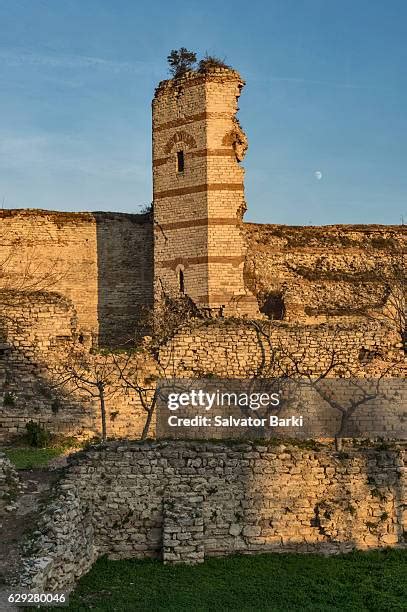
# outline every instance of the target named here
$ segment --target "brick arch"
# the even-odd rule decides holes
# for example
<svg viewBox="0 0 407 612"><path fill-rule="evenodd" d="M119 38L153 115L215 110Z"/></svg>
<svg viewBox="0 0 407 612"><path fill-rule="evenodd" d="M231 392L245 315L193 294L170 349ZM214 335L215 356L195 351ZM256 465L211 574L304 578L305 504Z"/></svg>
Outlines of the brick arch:
<svg viewBox="0 0 407 612"><path fill-rule="evenodd" d="M190 149L196 148L196 141L191 135L184 131L179 131L174 134L166 144L163 151L167 154L170 154L173 148L177 143L181 142L188 146Z"/></svg>

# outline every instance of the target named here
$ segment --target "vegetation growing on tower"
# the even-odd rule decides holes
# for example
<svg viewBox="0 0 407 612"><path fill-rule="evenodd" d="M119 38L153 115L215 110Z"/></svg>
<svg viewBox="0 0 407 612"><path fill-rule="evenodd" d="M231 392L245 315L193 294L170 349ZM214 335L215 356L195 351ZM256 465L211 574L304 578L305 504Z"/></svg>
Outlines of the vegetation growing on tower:
<svg viewBox="0 0 407 612"><path fill-rule="evenodd" d="M179 48L181 49L171 51L167 58L169 66L169 70L171 74L174 78L179 78L188 71L193 69L196 62L196 54L188 50L184 47Z"/></svg>
<svg viewBox="0 0 407 612"><path fill-rule="evenodd" d="M171 51L167 58L170 74L176 79L182 77L186 72L195 70L197 59L196 53L189 50L182 46L180 49ZM225 63L225 61L213 55L206 54L198 63L197 72L201 73L205 73L217 68L231 69L232 67Z"/></svg>

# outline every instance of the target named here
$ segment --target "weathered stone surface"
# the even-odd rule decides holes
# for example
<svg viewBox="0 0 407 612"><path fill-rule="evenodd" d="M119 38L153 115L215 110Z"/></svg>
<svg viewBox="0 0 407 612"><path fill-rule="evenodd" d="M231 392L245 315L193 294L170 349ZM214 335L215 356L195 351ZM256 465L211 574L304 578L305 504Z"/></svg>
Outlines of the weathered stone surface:
<svg viewBox="0 0 407 612"><path fill-rule="evenodd" d="M247 147L247 140L236 117L238 100L244 81L235 70L224 69L203 74L190 72L181 78L162 82L156 90L153 102L153 161L155 286L157 299L161 300L162 290L174 295L185 291L198 306L213 314L260 316L256 299L245 285L243 274L246 247L242 233L242 217L246 207L244 197L244 169L239 165ZM182 159L181 168L179 162L180 155Z"/></svg>
<svg viewBox="0 0 407 612"><path fill-rule="evenodd" d="M153 166L154 204L152 214L134 215L114 213L68 213L39 210L0 210L0 283L2 306L8 313L4 342L9 349L0 361L0 378L7 380L9 391L17 394L14 408L0 402L0 439L21 433L32 416L53 431L86 436L100 432L97 408L89 401L74 405L65 401L62 406L46 397L51 353L58 347L70 348L74 339L89 348L95 340L104 345L118 345L133 337L142 307L152 308L154 285L157 297L165 286L177 295L183 291L212 315L261 317L257 307L273 321L271 339L276 347L281 343L289 350L306 353L304 366L324 369L330 354L321 355L321 346L335 346L356 375L365 378L380 375L390 363L400 362L398 377L406 376L401 334L397 329L393 271L405 268L407 233L405 226L353 226L297 227L242 223L244 201L243 168L239 165L248 144L236 117L238 97L244 82L234 70L218 69L204 74L189 72L181 78L160 83L153 100ZM253 329L235 321L235 325L215 324L210 328L186 330L161 352L164 361L168 352L174 352L179 377L189 372L207 372L246 377L258 367L262 351ZM142 407L121 389L107 408L111 435L137 437L143 429L144 418ZM176 167L180 152L185 162L183 171ZM302 340L296 347L296 335ZM400 306L405 296L399 295Z"/></svg>
<svg viewBox="0 0 407 612"><path fill-rule="evenodd" d="M406 449L380 450L373 448L347 449L346 453L338 453L328 446L313 450L287 445L257 447L247 444L237 447L220 444L175 442L108 443L86 452L71 456L65 477L58 486L56 499L45 512L31 544L24 575L24 584L49 589L70 586L87 570L98 556L106 554L113 559L159 557L167 563L199 563L206 557L236 553L253 554L270 551L320 552L328 554L366 548L391 546L406 547L407 518L401 510L406 503ZM271 470L260 472L255 470L257 462L268 465ZM291 470L288 479L279 470L284 462ZM191 462L199 458L205 468L190 468ZM152 470L146 474L142 469L146 460L152 461ZM165 457L167 462L163 470L155 471ZM122 469L130 466L134 474Z"/></svg>
<svg viewBox="0 0 407 612"><path fill-rule="evenodd" d="M4 454L0 452L0 523L1 521L1 516L6 512L12 512L15 508L14 501L22 490L22 484L18 475L18 474L13 465Z"/></svg>

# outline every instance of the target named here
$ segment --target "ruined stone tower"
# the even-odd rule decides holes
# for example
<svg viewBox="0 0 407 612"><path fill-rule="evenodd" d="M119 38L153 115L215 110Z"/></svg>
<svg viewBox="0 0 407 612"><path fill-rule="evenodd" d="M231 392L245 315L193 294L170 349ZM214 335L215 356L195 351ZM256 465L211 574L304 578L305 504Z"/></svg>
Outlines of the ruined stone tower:
<svg viewBox="0 0 407 612"><path fill-rule="evenodd" d="M240 228L245 207L244 192L244 171L239 165L247 148L247 140L235 116L238 109L237 102L244 83L237 72L223 68L215 68L205 73L189 72L180 78L161 82L156 90L152 105L153 109L153 182L154 204L154 270L156 298L160 297L162 290L174 295L185 293L201 308L208 310L212 314L255 316L258 312L257 302L244 285L243 274L245 248Z"/></svg>

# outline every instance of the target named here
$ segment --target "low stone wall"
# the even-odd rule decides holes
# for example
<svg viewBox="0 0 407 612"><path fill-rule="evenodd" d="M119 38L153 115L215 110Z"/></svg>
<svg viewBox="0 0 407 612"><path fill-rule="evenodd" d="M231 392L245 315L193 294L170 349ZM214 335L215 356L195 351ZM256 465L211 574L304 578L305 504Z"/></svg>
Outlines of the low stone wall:
<svg viewBox="0 0 407 612"><path fill-rule="evenodd" d="M318 552L330 554L352 550L390 546L407 547L406 478L406 450L401 448L387 449L357 448L338 453L327 446L311 449L287 445L269 445L168 442L121 443L116 442L99 446L71 457L65 478L60 482L58 496L43 517L27 560L23 584L47 590L67 588L87 570L98 556L105 554L114 559L156 557L168 562L200 562L206 557L236 553L251 554L269 552Z"/></svg>
<svg viewBox="0 0 407 612"><path fill-rule="evenodd" d="M4 454L0 452L0 521L2 515L6 510L15 500L21 490L21 483L18 474L13 465Z"/></svg>
<svg viewBox="0 0 407 612"><path fill-rule="evenodd" d="M40 592L49 591L56 591L61 588L70 588L84 574L88 571L98 556L94 542L93 509L80 495L73 481L59 483L57 496L40 519L33 539L25 544L25 559L19 586Z"/></svg>

